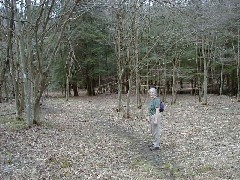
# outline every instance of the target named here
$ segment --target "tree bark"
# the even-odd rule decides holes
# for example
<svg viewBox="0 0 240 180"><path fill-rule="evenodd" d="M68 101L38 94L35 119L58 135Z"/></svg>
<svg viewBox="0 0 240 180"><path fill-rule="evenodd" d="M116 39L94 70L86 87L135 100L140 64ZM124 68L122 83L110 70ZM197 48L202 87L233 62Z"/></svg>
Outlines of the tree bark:
<svg viewBox="0 0 240 180"><path fill-rule="evenodd" d="M3 81L4 83L3 78L4 80L3 74L4 70L3 72L3 67L4 65L2 57L0 57L0 103L2 103L3 97L2 91ZM2 44L3 43L2 40L2 28L0 28L0 43ZM0 26L2 26L2 17L0 17Z"/></svg>
<svg viewBox="0 0 240 180"><path fill-rule="evenodd" d="M177 71L176 65L177 61L176 56L173 60L172 65L173 65L172 76L172 102L170 103L175 104L176 102L177 96L176 81L176 69Z"/></svg>
<svg viewBox="0 0 240 180"><path fill-rule="evenodd" d="M207 105L207 92L208 78L208 74L207 59L205 53L205 47L204 36L202 39L202 55L204 63L204 73L203 88L203 94L204 92L203 97L203 104L206 105Z"/></svg>
<svg viewBox="0 0 240 180"><path fill-rule="evenodd" d="M123 7L118 7L120 8L117 13L116 16L117 23L116 25L115 42L115 51L117 63L118 71L118 99L117 110L120 111L122 110L122 98L123 80L125 70L125 66L123 62L123 57L121 50L122 52L123 40L123 32L122 34L123 28L123 11L121 8Z"/></svg>
<svg viewBox="0 0 240 180"><path fill-rule="evenodd" d="M240 54L240 46L239 48L240 44L240 28L238 24L238 43L237 58L237 101L240 102L240 56L239 58Z"/></svg>
<svg viewBox="0 0 240 180"><path fill-rule="evenodd" d="M137 11L138 13L137 4L138 2L135 0L134 0L132 6L132 22L133 20L132 27L133 25L132 30L133 34L132 35L133 44L134 50L133 48L135 60L135 67L136 85L136 93L137 107L140 108L142 107L140 95L140 86L141 82L140 82L139 65L139 53L138 49L139 43L138 45L139 37L139 29L138 25L139 19L138 21L138 16Z"/></svg>
<svg viewBox="0 0 240 180"><path fill-rule="evenodd" d="M132 75L130 74L128 82L129 84L129 89L127 93L127 97L126 112L126 118L130 118L131 117L130 110L130 100L131 96L132 82Z"/></svg>
<svg viewBox="0 0 240 180"><path fill-rule="evenodd" d="M167 89L167 67L166 62L166 58L165 56L163 61L164 75L164 81L163 85L164 83L163 92L163 100L161 100L165 102L166 101Z"/></svg>
<svg viewBox="0 0 240 180"><path fill-rule="evenodd" d="M197 75L195 76L197 76L196 80L197 78L196 82L197 80L198 97L199 102L203 101L202 100L201 95L201 75L200 77L201 69L201 62L202 64L201 59L201 57L199 57L199 52L200 54L198 47L199 42L198 44L198 39L196 36L196 52L195 50L196 57L196 61Z"/></svg>
<svg viewBox="0 0 240 180"><path fill-rule="evenodd" d="M221 54L221 51L220 53L220 58L221 64L220 77L220 84L219 95L222 95L223 93L223 89L224 81L223 77L224 65Z"/></svg>
<svg viewBox="0 0 240 180"><path fill-rule="evenodd" d="M66 89L65 100L68 101L69 100L70 92L69 81L69 77L67 73L66 76Z"/></svg>
<svg viewBox="0 0 240 180"><path fill-rule="evenodd" d="M222 95L223 93L223 84L224 86L223 81L223 74L224 66L223 62L221 62L221 66L220 79L220 88L219 95Z"/></svg>
<svg viewBox="0 0 240 180"><path fill-rule="evenodd" d="M27 61L31 58L27 56L28 55L30 54L28 50L28 54L26 56L25 54L25 45L24 38L25 38L23 30L23 25L21 21L20 20L20 13L19 11L15 13L16 25L16 33L18 40L16 41L18 46L20 56L20 63L22 64L21 73L23 74L24 92L24 98L26 114L27 117L26 122L29 126L33 124L32 111L31 112L32 106L32 94L31 83L30 78L31 80L30 70L28 66L31 63ZM14 2L14 9L17 9L16 2ZM30 39L26 39L28 43L30 43L29 40ZM30 46L29 44L28 47Z"/></svg>

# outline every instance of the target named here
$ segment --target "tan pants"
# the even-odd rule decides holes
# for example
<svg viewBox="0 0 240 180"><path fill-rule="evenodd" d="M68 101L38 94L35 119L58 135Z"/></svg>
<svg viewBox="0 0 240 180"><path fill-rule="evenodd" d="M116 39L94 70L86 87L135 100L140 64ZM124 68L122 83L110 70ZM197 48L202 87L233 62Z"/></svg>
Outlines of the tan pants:
<svg viewBox="0 0 240 180"><path fill-rule="evenodd" d="M153 116L150 116L151 132L153 140L153 146L155 147L159 147L160 145L160 123L161 115L159 115L159 117L156 123L155 121L154 123L155 115L151 115Z"/></svg>

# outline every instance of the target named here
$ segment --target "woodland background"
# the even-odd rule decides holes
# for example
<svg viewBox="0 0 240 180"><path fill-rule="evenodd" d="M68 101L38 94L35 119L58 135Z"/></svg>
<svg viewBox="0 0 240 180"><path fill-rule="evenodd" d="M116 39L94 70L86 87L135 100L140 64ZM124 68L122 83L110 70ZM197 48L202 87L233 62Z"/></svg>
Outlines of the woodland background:
<svg viewBox="0 0 240 180"><path fill-rule="evenodd" d="M81 177L106 179L131 178L141 179L152 178L167 179L210 178L239 179L239 112L240 90L240 2L236 0L1 0L0 5L0 73L1 137L1 177L26 179L37 178L77 178ZM148 143L148 125L145 121L147 98L146 93L150 86L156 87L161 99L167 106L163 119L162 148L160 153L149 153L145 147ZM112 154L104 161L106 147ZM94 162L98 162L94 170L90 170ZM82 167L77 160L87 165ZM119 136L118 143L113 140ZM68 142L74 146L69 148ZM104 168L104 163L110 167ZM62 169L67 170L62 175ZM134 171L127 171L130 167ZM123 170L118 172L117 168Z"/></svg>
<svg viewBox="0 0 240 180"><path fill-rule="evenodd" d="M207 93L234 95L239 102L240 85L239 74L240 65L239 60L239 0L228 1L220 0L207 1L195 0L157 1L145 0L99 1L95 0L91 1L77 0L73 1L43 0L38 1L28 0L14 1L14 0L1 1L1 38L0 101L7 101L14 97L16 105L16 115L17 119L23 119L23 112L26 112L25 120L29 126L40 121L41 99L48 91L63 90L67 100L72 89L74 96L78 96L78 89L87 89L87 94L91 96L97 93L112 92L118 93L118 110L121 111L126 105L126 117L130 117L130 95L134 93L137 100L135 105L141 109L142 105L140 94L146 93L149 86L157 87L164 102L166 94L172 94L171 104L176 103L177 93L191 93L199 96L199 101L207 105ZM122 103L122 93L128 93L128 99L126 104Z"/></svg>

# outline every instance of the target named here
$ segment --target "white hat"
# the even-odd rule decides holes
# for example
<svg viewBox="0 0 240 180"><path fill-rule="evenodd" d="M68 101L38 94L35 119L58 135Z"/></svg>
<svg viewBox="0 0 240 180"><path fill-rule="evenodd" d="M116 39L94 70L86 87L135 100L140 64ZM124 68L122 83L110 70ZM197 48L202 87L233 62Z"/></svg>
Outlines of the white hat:
<svg viewBox="0 0 240 180"><path fill-rule="evenodd" d="M149 89L148 93L150 93L156 95L157 94L157 90L156 89L152 87L152 88Z"/></svg>

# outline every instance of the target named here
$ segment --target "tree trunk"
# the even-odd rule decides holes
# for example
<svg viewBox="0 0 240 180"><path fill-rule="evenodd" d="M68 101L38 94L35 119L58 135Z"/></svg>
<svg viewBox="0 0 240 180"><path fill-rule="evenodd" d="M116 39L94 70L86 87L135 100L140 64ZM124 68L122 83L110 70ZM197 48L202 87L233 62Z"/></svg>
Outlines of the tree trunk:
<svg viewBox="0 0 240 180"><path fill-rule="evenodd" d="M66 78L66 91L65 100L68 101L69 100L70 92L69 81L69 77L67 73Z"/></svg>
<svg viewBox="0 0 240 180"><path fill-rule="evenodd" d="M166 62L166 58L164 58L163 63L164 67L163 65L164 71L164 81L163 85L164 83L163 92L163 97L162 101L166 102L164 101L166 101L167 89L167 69Z"/></svg>
<svg viewBox="0 0 240 180"><path fill-rule="evenodd" d="M41 119L40 118L41 112L40 101L42 97L42 95L48 84L47 84L45 76L38 75L35 79L34 83L34 87L37 87L34 89L33 96L33 112L32 110L33 118L32 116L33 120L33 124L39 124Z"/></svg>
<svg viewBox="0 0 240 180"><path fill-rule="evenodd" d="M240 54L240 46L239 48L240 44L240 29L238 24L238 44L237 59L237 101L240 102L240 56L239 58Z"/></svg>
<svg viewBox="0 0 240 180"><path fill-rule="evenodd" d="M33 104L34 104L33 111L33 124L37 124L40 123L40 118L41 110L40 103L40 99L37 98Z"/></svg>
<svg viewBox="0 0 240 180"><path fill-rule="evenodd" d="M10 4L9 2L10 7L10 11L7 12L9 19L7 20L9 29L8 27L8 34L7 38L8 38L7 57L9 62L10 68L10 73L12 84L14 88L14 92L16 109L15 108L16 114L16 119L20 120L23 119L24 101L21 99L24 98L23 93L22 83L20 82L19 71L20 71L19 64L19 53L18 48L16 48L17 50L16 57L16 61L14 61L13 50L13 42L14 22L14 7L13 0L11 0Z"/></svg>
<svg viewBox="0 0 240 180"><path fill-rule="evenodd" d="M122 91L121 93L122 89L122 85L121 76L120 78L118 74L118 98L117 111L121 111L122 105L122 100L121 102L122 98Z"/></svg>
<svg viewBox="0 0 240 180"><path fill-rule="evenodd" d="M135 0L133 3L132 11L133 15L133 28L132 26L133 33L133 37L134 45L133 43L134 50L135 64L136 68L135 66L136 83L136 93L137 107L140 108L142 107L140 95L140 82L139 65L139 59L138 50L139 46L138 42L139 36L138 18L137 15L138 17L137 11L138 13L137 6L137 1Z"/></svg>
<svg viewBox="0 0 240 180"><path fill-rule="evenodd" d="M3 97L2 91L3 81L3 60L1 56L0 57L0 103L2 103ZM0 42L2 47L3 41L2 43L3 39L2 35L3 33L2 29L1 27L0 30ZM2 19L4 18L0 17L0 26L2 27Z"/></svg>
<svg viewBox="0 0 240 180"><path fill-rule="evenodd" d="M207 105L207 93L208 87L207 89L208 81L208 74L207 65L207 61L205 57L204 60L204 75L203 90L204 93L203 98L203 104Z"/></svg>
<svg viewBox="0 0 240 180"><path fill-rule="evenodd" d="M172 65L173 65L172 76L172 100L171 104L175 104L176 102L177 95L176 84L176 61L178 61L174 58Z"/></svg>
<svg viewBox="0 0 240 180"><path fill-rule="evenodd" d="M16 30L17 36L19 40L17 41L19 50L20 57L20 61L22 65L21 73L23 74L24 92L24 97L25 107L27 119L26 118L26 123L30 126L33 124L32 111L31 112L32 106L32 85L30 80L31 78L31 71L28 67L28 66L30 63L28 61L30 57L25 55L24 36L23 32L22 31L23 26L20 20L19 13L20 12L16 12L15 14L16 24ZM16 6L16 1L14 4L14 8L17 9ZM30 40L27 39L27 42L30 43ZM28 55L30 54L28 50ZM30 47L30 45L27 46ZM28 37L29 39L29 36Z"/></svg>
<svg viewBox="0 0 240 180"><path fill-rule="evenodd" d="M127 98L126 111L126 116L124 117L129 118L130 118L130 102L131 98L130 100L131 96L132 82L132 75L130 74L128 82L129 84L129 89L127 94Z"/></svg>
<svg viewBox="0 0 240 180"><path fill-rule="evenodd" d="M203 104L206 105L207 105L207 92L208 78L208 74L207 59L205 53L205 52L204 37L203 39L202 37L202 53L204 64L204 74L203 89L203 94L204 92L203 97Z"/></svg>
<svg viewBox="0 0 240 180"><path fill-rule="evenodd" d="M68 101L71 89L70 87L69 89L70 83L71 78L72 80L72 69L75 58L76 59L75 55L74 48L70 39L68 39L70 50L68 58L66 60L66 73L67 71L66 77L66 81L68 89L67 90L66 97L66 101ZM71 84L74 94L74 96L78 96L77 87L76 83L74 82L71 83ZM70 26L68 26L68 30L70 31Z"/></svg>
<svg viewBox="0 0 240 180"><path fill-rule="evenodd" d="M86 82L87 80L87 95L90 96L95 96L95 90L94 87L95 89L95 84L93 80L88 74L87 72Z"/></svg>
<svg viewBox="0 0 240 180"><path fill-rule="evenodd" d="M195 51L196 55L196 59L197 75L197 81L198 95L198 99L200 103L202 101L201 94L201 75L200 77L201 69L201 62L202 64L201 60L201 56L200 58L198 54L200 53L198 49L198 38L196 38L196 53Z"/></svg>
<svg viewBox="0 0 240 180"><path fill-rule="evenodd" d="M0 103L2 103L3 99L2 89L4 81L3 78L4 80L4 73L2 72L4 72L3 68L4 64L2 59L1 58L0 56Z"/></svg>
<svg viewBox="0 0 240 180"><path fill-rule="evenodd" d="M221 61L221 65L220 78L220 84L219 95L222 95L223 93L223 83L224 85L223 76L224 64L222 60ZM220 58L223 58L221 56L221 52L220 54Z"/></svg>
<svg viewBox="0 0 240 180"><path fill-rule="evenodd" d="M75 97L78 96L79 96L78 91L78 87L76 82L75 81L72 85L73 92ZM94 95L95 95L95 94L94 93Z"/></svg>
<svg viewBox="0 0 240 180"><path fill-rule="evenodd" d="M3 95L5 95L5 100L8 101L9 99L9 93L8 82L11 82L9 77L10 61L12 50L12 46L13 28L13 18L12 16L14 12L10 12L13 11L12 2L13 1L9 2L10 1L5 0L4 3L2 2L5 6L7 18L6 17L7 27L7 36L6 34L7 42L6 58L1 60L0 69L1 67L0 74L0 101L1 103L3 99ZM3 21L2 22L2 17L0 20L1 20L0 24L1 25L0 36L1 36L4 34L2 31L4 25L1 24ZM2 41L2 37L1 37L1 41ZM4 90L4 94L3 92Z"/></svg>
<svg viewBox="0 0 240 180"><path fill-rule="evenodd" d="M127 80L128 85L127 98L126 111L126 115L123 115L127 118L130 118L130 101L132 86L132 72L133 72L132 70L128 68L129 69L128 72L129 70L128 75L128 82ZM130 65L130 44L129 44L126 51L127 55L126 60Z"/></svg>
<svg viewBox="0 0 240 180"><path fill-rule="evenodd" d="M231 95L232 95L236 96L237 94L237 87L238 85L236 81L237 81L236 73L237 75L236 70L232 70L231 73Z"/></svg>
<svg viewBox="0 0 240 180"><path fill-rule="evenodd" d="M117 110L120 111L122 110L122 98L123 80L125 68L123 62L121 49L122 45L122 41L123 37L121 36L123 36L121 31L123 30L123 12L121 12L121 6L120 9L117 13L116 15L117 21L115 37L115 51L117 63L118 71L118 99Z"/></svg>
<svg viewBox="0 0 240 180"><path fill-rule="evenodd" d="M221 66L220 79L220 88L219 95L222 95L223 93L223 84L224 86L223 81L223 72L224 68L222 67L224 67L223 62L221 62Z"/></svg>
<svg viewBox="0 0 240 180"><path fill-rule="evenodd" d="M140 94L140 88L141 86L140 77L138 65L139 61L138 63L138 51L136 48L136 52L137 51L135 55L136 57L136 72L135 70L136 76L136 92L137 106L139 108L143 107L142 106Z"/></svg>
<svg viewBox="0 0 240 180"><path fill-rule="evenodd" d="M30 25L32 23L32 9L31 0L26 0L26 12L27 20L30 24L29 25L23 25L27 27L26 29L25 27L26 35L26 50L25 48L26 57L22 59L22 64L25 64L23 70L23 74L25 74L24 82L25 90L25 101L27 108L26 107L27 119L27 123L30 127L33 124L35 124L35 121L33 117L34 111L33 112L34 104L34 88L37 89L37 87L34 87L33 81L32 80L34 79L33 64L33 33L31 30ZM22 46L24 45L24 41L23 39Z"/></svg>

